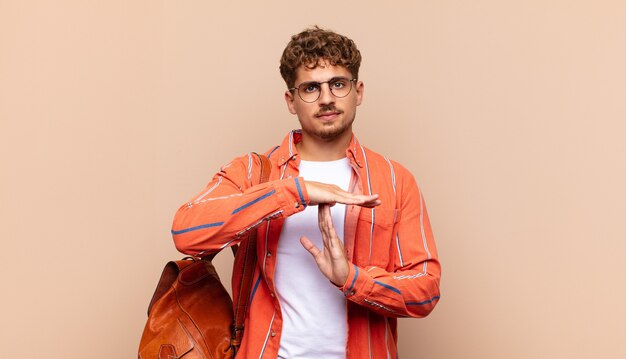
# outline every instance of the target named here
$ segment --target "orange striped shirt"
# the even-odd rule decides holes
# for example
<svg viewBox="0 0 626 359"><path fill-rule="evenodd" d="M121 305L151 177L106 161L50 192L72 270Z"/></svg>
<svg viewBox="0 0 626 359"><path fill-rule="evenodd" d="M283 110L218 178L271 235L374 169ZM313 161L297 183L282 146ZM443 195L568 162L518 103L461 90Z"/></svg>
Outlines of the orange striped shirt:
<svg viewBox="0 0 626 359"><path fill-rule="evenodd" d="M348 333L346 358L397 358L397 317L424 317L432 311L439 299L440 265L423 197L412 175L404 167L360 145L354 135L346 154L353 170L349 191L356 193L379 194L382 204L372 209L346 205L344 232L344 243L348 258L353 264L345 284L338 288L346 296ZM249 312L246 319L244 337L237 358L277 358L282 325L280 304L274 292L275 254L284 219L303 210L309 201L303 179L298 176L299 157L295 146L301 139L301 133L297 130L291 132L281 144L266 153L273 165L269 182L254 185L252 179L259 176L260 164L255 155L245 155L222 167L202 192L179 208L174 219L172 233L177 249L186 254L201 255L217 251L238 243L251 230L257 230L257 249L258 265L254 275ZM237 286L233 284L233 296L238 296Z"/></svg>

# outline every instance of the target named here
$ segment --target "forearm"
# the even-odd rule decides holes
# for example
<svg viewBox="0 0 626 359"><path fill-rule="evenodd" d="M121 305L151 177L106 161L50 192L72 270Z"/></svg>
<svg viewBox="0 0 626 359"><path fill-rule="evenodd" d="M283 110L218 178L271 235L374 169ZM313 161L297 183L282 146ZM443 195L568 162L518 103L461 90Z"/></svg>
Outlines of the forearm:
<svg viewBox="0 0 626 359"><path fill-rule="evenodd" d="M382 315L394 317L425 317L433 310L439 298L439 277L435 274L438 263L431 260L429 266L433 268L433 272L424 272L417 270L405 270L398 272L388 272L380 268L371 266L364 268L353 265L348 276L346 283L340 288L348 300L352 301Z"/></svg>
<svg viewBox="0 0 626 359"><path fill-rule="evenodd" d="M306 201L306 192L301 178L292 178L273 181L257 185L251 186L248 179L247 170L238 164L234 163L218 174L214 178L200 194L190 201L182 205L175 214L172 229L173 239L178 250L186 254L199 255L218 251L228 246L236 244L249 232L268 219L289 216L302 210Z"/></svg>

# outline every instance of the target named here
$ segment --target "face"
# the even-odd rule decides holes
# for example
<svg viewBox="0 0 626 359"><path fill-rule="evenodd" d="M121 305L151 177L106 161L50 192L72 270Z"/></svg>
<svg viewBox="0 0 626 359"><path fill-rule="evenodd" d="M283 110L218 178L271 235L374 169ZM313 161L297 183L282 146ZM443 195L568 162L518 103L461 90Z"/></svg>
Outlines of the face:
<svg viewBox="0 0 626 359"><path fill-rule="evenodd" d="M339 140L352 135L352 124L356 115L356 107L361 104L363 93L363 82L352 83L352 89L346 97L338 98L331 93L328 82L321 84L319 100L309 103L305 102L299 97L297 89L292 92L286 90L285 97L289 111L293 114L297 115L302 128L303 136L308 136L325 141ZM344 66L333 66L326 62L322 63L312 70L302 66L297 69L295 83L296 87L304 82L314 81L322 83L337 77L354 78Z"/></svg>

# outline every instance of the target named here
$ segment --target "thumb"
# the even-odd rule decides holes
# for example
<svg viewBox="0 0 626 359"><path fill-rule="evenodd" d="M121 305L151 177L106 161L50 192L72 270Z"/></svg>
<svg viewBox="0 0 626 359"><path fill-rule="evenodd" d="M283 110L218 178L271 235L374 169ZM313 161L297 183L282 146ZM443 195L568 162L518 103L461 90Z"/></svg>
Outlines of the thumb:
<svg viewBox="0 0 626 359"><path fill-rule="evenodd" d="M303 247L315 258L322 252L316 247L314 243L309 240L306 236L301 236L300 241Z"/></svg>

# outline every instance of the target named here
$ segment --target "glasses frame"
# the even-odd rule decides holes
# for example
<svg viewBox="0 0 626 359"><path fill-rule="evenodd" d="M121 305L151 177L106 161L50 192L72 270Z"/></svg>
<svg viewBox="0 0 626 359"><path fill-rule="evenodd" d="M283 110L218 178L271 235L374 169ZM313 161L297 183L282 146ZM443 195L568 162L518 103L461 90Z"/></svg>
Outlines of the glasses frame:
<svg viewBox="0 0 626 359"><path fill-rule="evenodd" d="M350 93L352 89L354 83L355 83L359 80L355 78L349 80L347 77L343 77L334 77L327 81L321 82L313 81L309 81L303 82L296 86L288 89L290 91L297 91L300 98L303 102L308 103L313 103L319 100L321 93L321 84L328 84L330 92L334 97L339 98L343 98L347 97ZM317 93L317 97L314 100L310 101L305 100L300 93L299 88L305 84L317 84L320 89ZM347 80L350 84L350 88L346 94L342 96L338 96L334 93L330 83L338 80Z"/></svg>

